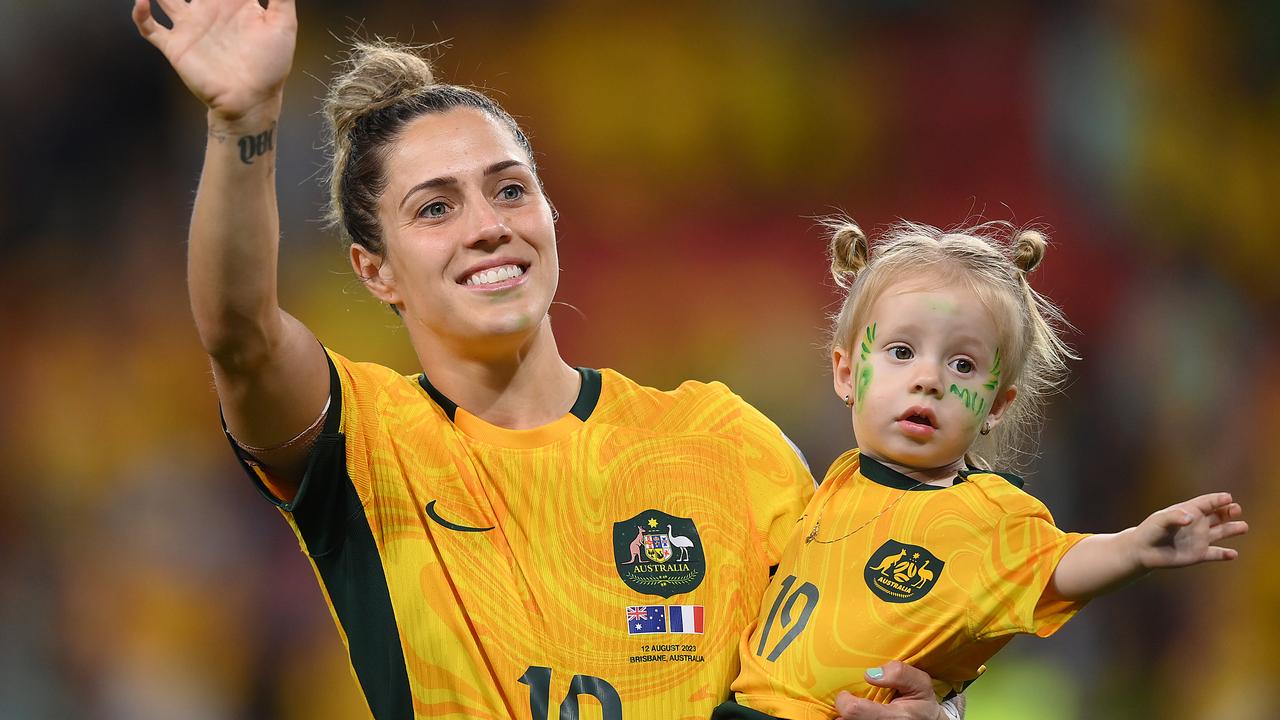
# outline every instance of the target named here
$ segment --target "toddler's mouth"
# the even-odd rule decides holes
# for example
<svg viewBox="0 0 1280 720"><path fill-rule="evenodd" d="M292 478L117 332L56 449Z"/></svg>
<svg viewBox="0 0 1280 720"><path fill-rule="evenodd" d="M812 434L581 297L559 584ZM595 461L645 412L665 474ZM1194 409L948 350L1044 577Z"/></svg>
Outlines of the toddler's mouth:
<svg viewBox="0 0 1280 720"><path fill-rule="evenodd" d="M897 418L897 421L927 427L933 429L937 429L937 422L936 417L931 409L917 406L909 408Z"/></svg>

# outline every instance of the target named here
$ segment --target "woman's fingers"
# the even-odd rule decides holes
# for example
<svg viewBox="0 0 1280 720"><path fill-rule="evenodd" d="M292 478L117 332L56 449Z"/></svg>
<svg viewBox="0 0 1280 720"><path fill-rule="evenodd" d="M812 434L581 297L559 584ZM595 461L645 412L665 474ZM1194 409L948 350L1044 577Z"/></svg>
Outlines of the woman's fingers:
<svg viewBox="0 0 1280 720"><path fill-rule="evenodd" d="M168 17L172 20L176 22L178 17L187 9L187 4L186 0L154 0Z"/></svg>
<svg viewBox="0 0 1280 720"><path fill-rule="evenodd" d="M158 47L164 35L168 30L158 23L152 14L149 0L135 0L132 10L132 18L141 35L150 42Z"/></svg>

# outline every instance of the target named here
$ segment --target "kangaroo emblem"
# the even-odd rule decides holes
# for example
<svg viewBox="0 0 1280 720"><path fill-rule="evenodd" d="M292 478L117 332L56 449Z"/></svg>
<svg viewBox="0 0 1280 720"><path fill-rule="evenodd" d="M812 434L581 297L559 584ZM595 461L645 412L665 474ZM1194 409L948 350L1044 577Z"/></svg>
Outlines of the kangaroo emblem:
<svg viewBox="0 0 1280 720"><path fill-rule="evenodd" d="M631 541L629 548L631 559L621 564L634 564L640 560L642 544L643 544L644 531L642 527L637 526L638 533L634 540Z"/></svg>
<svg viewBox="0 0 1280 720"><path fill-rule="evenodd" d="M874 568L872 568L873 571L886 572L905 556L906 550L904 549L899 551L896 555L888 556L878 565Z"/></svg>
<svg viewBox="0 0 1280 720"><path fill-rule="evenodd" d="M863 568L864 581L873 594L881 600L892 603L909 603L918 601L930 593L944 573L946 562L924 547L889 539L869 556Z"/></svg>

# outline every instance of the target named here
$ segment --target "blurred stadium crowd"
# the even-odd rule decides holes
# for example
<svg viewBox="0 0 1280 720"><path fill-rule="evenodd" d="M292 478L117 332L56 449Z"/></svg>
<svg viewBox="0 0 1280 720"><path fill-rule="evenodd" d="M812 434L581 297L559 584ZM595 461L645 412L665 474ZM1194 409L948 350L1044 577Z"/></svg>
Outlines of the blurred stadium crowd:
<svg viewBox="0 0 1280 720"><path fill-rule="evenodd" d="M843 407L830 389L824 325L836 299L813 217L844 209L869 228L902 217L948 226L974 216L1048 224L1054 244L1034 282L1067 310L1081 354L1068 391L1052 402L1028 486L1069 530L1117 530L1180 498L1222 488L1238 495L1253 529L1237 562L1153 576L1093 605L1053 640L1017 640L970 691L970 719L1276 718L1275 679L1280 672L1280 576L1269 563L1280 542L1280 242L1280 4L1189 2L982 3L982 10L924 0L654 5L559 2L456 4L300 0L301 36L279 142L283 304L340 353L417 371L398 321L355 284L338 242L319 227L320 83L352 31L433 44L445 79L489 88L527 126L558 212L563 276L553 316L567 358L576 364L613 367L659 388L690 378L723 380L773 418L803 448L817 474L852 441ZM204 140L203 111L131 24L125 2L37 3L0 1L0 278L0 718L172 718L359 718L362 708L316 583L288 528L239 473L218 429L215 395L185 304L184 235Z"/></svg>

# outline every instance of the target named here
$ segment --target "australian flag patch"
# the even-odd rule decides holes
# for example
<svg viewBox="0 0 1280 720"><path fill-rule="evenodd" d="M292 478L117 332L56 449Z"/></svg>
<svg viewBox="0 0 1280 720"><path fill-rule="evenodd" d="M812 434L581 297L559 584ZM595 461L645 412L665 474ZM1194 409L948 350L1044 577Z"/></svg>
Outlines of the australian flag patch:
<svg viewBox="0 0 1280 720"><path fill-rule="evenodd" d="M666 608L662 605L654 606L630 606L626 608L629 635L667 633L667 623Z"/></svg>

